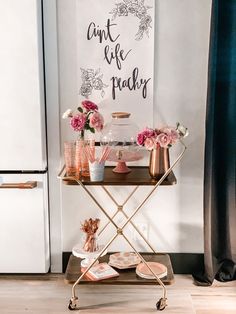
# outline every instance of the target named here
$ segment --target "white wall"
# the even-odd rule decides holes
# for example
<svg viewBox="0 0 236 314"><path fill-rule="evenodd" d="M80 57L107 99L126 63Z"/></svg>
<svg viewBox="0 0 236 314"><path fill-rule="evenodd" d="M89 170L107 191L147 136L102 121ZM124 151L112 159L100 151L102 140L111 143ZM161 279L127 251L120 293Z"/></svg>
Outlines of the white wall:
<svg viewBox="0 0 236 314"><path fill-rule="evenodd" d="M154 121L156 126L163 123L174 124L179 121L189 127L190 135L186 141L188 149L183 159L175 171L178 181L177 186L167 187L160 187L157 192L143 208L139 215L134 219L138 222L148 222L148 236L156 250L174 252L203 252L203 215L202 211L203 193L203 165L205 108L210 14L211 0L157 0L156 5L155 54L155 78ZM74 108L77 104L76 58L75 15L75 1L57 0L58 35L60 111L61 113L68 108ZM87 217L104 217L79 187L62 185L62 251L70 251L80 238L80 223ZM74 135L65 121L61 119L61 144L67 139L73 139ZM149 187L140 187L140 191L129 203L128 210L136 206L149 190ZM111 209L115 208L99 189L91 188L98 199L102 200L106 206ZM118 200L124 198L130 188L115 187L111 188ZM118 240L109 250L117 250L129 248L122 240ZM173 148L171 156L173 160L178 152L178 148ZM104 240L110 238L112 227L105 235ZM148 249L139 242L139 248L143 250Z"/></svg>

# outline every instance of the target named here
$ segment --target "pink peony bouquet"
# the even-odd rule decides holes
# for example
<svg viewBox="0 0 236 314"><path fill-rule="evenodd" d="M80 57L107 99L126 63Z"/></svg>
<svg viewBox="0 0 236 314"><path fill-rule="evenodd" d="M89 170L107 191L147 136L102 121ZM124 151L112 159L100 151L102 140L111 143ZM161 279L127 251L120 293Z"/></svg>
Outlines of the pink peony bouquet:
<svg viewBox="0 0 236 314"><path fill-rule="evenodd" d="M87 130L93 133L95 133L95 131L100 131L103 129L104 121L103 117L98 111L98 106L94 103L93 102L88 100L84 100L83 102L82 100L81 106L78 107L76 112L74 112L70 109L66 110L63 115L62 118L64 119L69 118L70 120L70 125L74 131L79 132L81 132L81 137L84 137L84 133L86 129Z"/></svg>
<svg viewBox="0 0 236 314"><path fill-rule="evenodd" d="M138 133L137 138L137 144L141 146L144 146L147 150L151 150L150 151L159 147L168 148L172 146L174 144L180 139L187 136L188 134L188 129L178 123L177 123L176 127L174 127L166 126L159 129L154 129L146 127L145 129Z"/></svg>

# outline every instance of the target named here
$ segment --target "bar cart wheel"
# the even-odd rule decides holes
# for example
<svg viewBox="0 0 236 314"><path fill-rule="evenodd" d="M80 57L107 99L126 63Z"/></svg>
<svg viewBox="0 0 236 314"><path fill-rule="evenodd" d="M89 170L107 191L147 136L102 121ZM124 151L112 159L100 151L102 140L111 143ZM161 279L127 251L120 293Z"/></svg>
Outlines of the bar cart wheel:
<svg viewBox="0 0 236 314"><path fill-rule="evenodd" d="M72 297L69 302L68 307L69 310L78 310L79 308L79 304L78 297Z"/></svg>
<svg viewBox="0 0 236 314"><path fill-rule="evenodd" d="M157 310L161 310L160 311L164 310L167 305L167 298L161 298L156 304L156 305Z"/></svg>

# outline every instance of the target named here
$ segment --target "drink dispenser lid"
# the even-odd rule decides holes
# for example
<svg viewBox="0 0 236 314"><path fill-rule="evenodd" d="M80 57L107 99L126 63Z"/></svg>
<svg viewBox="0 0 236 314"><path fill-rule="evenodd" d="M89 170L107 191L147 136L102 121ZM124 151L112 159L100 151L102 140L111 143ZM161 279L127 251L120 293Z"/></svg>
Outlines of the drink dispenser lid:
<svg viewBox="0 0 236 314"><path fill-rule="evenodd" d="M112 118L129 118L131 114L126 112L113 112L112 114Z"/></svg>

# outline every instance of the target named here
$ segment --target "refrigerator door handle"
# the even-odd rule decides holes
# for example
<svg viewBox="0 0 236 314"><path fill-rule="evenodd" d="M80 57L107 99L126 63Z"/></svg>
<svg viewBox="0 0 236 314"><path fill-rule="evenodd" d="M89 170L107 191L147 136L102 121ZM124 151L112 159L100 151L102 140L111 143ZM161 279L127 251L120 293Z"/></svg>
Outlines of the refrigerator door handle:
<svg viewBox="0 0 236 314"><path fill-rule="evenodd" d="M32 189L36 187L37 187L37 181L26 181L28 182L14 183L6 183L0 184L0 190L1 188L8 189Z"/></svg>

